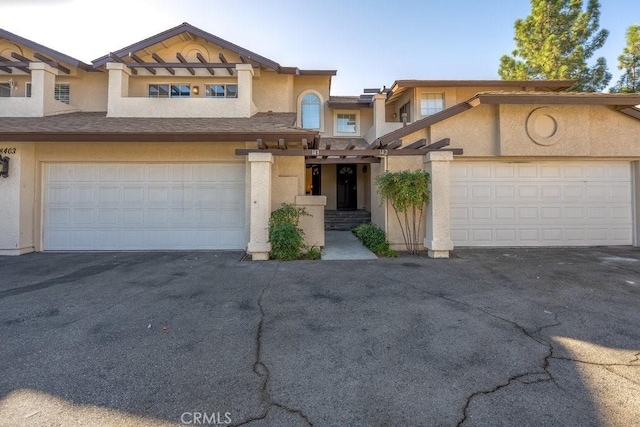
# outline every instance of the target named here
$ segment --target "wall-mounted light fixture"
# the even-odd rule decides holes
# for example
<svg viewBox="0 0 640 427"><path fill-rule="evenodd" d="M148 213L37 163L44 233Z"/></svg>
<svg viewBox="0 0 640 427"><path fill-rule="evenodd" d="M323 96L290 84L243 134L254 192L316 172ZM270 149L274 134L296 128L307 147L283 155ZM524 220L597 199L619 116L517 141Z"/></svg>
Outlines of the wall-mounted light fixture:
<svg viewBox="0 0 640 427"><path fill-rule="evenodd" d="M7 178L8 176L9 166L9 162L10 158L8 157L4 157L0 156L0 177Z"/></svg>
<svg viewBox="0 0 640 427"><path fill-rule="evenodd" d="M8 83L11 90L18 90L18 86L16 82L11 78Z"/></svg>
<svg viewBox="0 0 640 427"><path fill-rule="evenodd" d="M363 165L362 169L362 173L366 173L368 169L366 164L364 165Z"/></svg>
<svg viewBox="0 0 640 427"><path fill-rule="evenodd" d="M193 86L192 88L192 92L194 95L198 95L199 93L199 86Z"/></svg>

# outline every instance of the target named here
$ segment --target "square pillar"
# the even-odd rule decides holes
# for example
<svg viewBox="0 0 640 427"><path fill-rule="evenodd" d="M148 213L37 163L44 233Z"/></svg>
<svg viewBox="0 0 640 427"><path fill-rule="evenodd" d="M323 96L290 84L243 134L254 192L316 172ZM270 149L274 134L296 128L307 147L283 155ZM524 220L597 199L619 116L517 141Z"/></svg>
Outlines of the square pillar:
<svg viewBox="0 0 640 427"><path fill-rule="evenodd" d="M48 111L54 109L51 104L55 102L54 95L55 83L58 70L44 63L38 62L33 62L28 65L31 72L31 98L35 106L34 115L38 117L46 116Z"/></svg>
<svg viewBox="0 0 640 427"><path fill-rule="evenodd" d="M108 95L107 102L108 102L107 113L107 117L121 117L122 115L121 108L122 98L127 98L129 94L129 82L131 74L131 69L124 64L120 63L111 62L106 64L106 68L109 73Z"/></svg>
<svg viewBox="0 0 640 427"><path fill-rule="evenodd" d="M250 64L237 64L236 68L238 88L238 101L240 105L241 117L250 117L258 111L253 102L253 96L252 85L254 73L253 66Z"/></svg>
<svg viewBox="0 0 640 427"><path fill-rule="evenodd" d="M634 161L632 164L633 177L634 183L633 187L635 192L633 211L634 224L633 225L633 247L640 247L640 161Z"/></svg>
<svg viewBox="0 0 640 427"><path fill-rule="evenodd" d="M9 157L9 174L7 178L0 177L0 220L0 256L7 255L19 255L34 251L34 221L36 168L35 143L15 143L16 153L2 156Z"/></svg>
<svg viewBox="0 0 640 427"><path fill-rule="evenodd" d="M253 260L268 260L271 249L271 245L269 241L269 231L268 227L271 210L271 172L273 161L273 155L270 153L249 153L248 157L248 161L250 165L250 232L249 241L247 247L247 252L251 255Z"/></svg>
<svg viewBox="0 0 640 427"><path fill-rule="evenodd" d="M424 240L424 245L428 250L428 256L432 258L448 258L450 250L453 250L453 243L450 237L450 163L453 159L453 154L450 152L434 152L428 152L424 159L425 167L425 171L430 174L430 201L427 207L426 224L426 237Z"/></svg>
<svg viewBox="0 0 640 427"><path fill-rule="evenodd" d="M386 102L387 98L385 94L375 94L373 97L373 115L375 131L374 139L379 137L384 134L386 118Z"/></svg>

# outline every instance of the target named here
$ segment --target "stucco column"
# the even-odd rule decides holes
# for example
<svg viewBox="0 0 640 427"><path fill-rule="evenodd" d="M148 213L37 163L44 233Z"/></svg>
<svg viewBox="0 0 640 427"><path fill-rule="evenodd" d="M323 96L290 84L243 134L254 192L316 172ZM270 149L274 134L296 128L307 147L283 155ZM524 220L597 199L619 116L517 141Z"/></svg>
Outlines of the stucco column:
<svg viewBox="0 0 640 427"><path fill-rule="evenodd" d="M380 137L384 132L383 128L385 124L386 118L386 100L387 98L385 94L377 94L373 96L373 116L375 131L374 139Z"/></svg>
<svg viewBox="0 0 640 427"><path fill-rule="evenodd" d="M238 85L238 101L241 105L242 117L250 117L258 110L253 103L252 85L254 73L253 68L251 64L237 64L236 69Z"/></svg>
<svg viewBox="0 0 640 427"><path fill-rule="evenodd" d="M29 68L31 71L31 96L34 107L34 116L38 117L42 117L46 115L48 108L47 104L54 101L54 93L56 76L58 75L58 70L55 69L47 64L39 62L33 62L29 64Z"/></svg>
<svg viewBox="0 0 640 427"><path fill-rule="evenodd" d="M450 237L450 163L453 159L453 154L450 152L430 152L424 157L425 169L430 175L430 187L431 195L430 202L427 208L426 225L426 237L424 240L424 245L428 250L428 256L432 258L449 258L449 253L453 248L453 243Z"/></svg>
<svg viewBox="0 0 640 427"><path fill-rule="evenodd" d="M15 153L1 155L9 158L9 176L5 178L0 177L0 227L0 255L19 255L34 251L34 237L33 232L35 184L35 143L21 143L9 145L16 148Z"/></svg>
<svg viewBox="0 0 640 427"><path fill-rule="evenodd" d="M112 117L118 117L119 108L121 103L121 99L128 97L129 89L129 79L131 75L131 71L125 64L112 62L105 65L109 73L108 98L107 116Z"/></svg>
<svg viewBox="0 0 640 427"><path fill-rule="evenodd" d="M633 242L633 246L640 247L640 161L636 161L632 163L633 165L633 174L635 194L635 205L633 211L635 212L634 219L635 217L634 231Z"/></svg>
<svg viewBox="0 0 640 427"><path fill-rule="evenodd" d="M271 212L271 170L273 162L273 155L270 153L249 153L248 157L248 161L250 165L250 235L247 247L247 252L251 255L253 260L268 260L271 249L271 245L269 241L268 225Z"/></svg>

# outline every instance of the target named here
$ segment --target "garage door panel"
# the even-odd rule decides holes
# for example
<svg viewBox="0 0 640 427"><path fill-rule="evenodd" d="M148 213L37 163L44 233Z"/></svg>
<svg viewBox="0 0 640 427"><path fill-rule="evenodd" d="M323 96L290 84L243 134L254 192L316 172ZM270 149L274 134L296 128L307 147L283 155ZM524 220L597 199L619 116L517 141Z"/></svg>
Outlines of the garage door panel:
<svg viewBox="0 0 640 427"><path fill-rule="evenodd" d="M245 243L245 169L244 164L48 164L45 169L44 200L44 250L143 250L166 249L242 249Z"/></svg>
<svg viewBox="0 0 640 427"><path fill-rule="evenodd" d="M123 182L140 182L140 183L145 181L145 165L123 165L122 170Z"/></svg>
<svg viewBox="0 0 640 427"><path fill-rule="evenodd" d="M627 245L632 243L632 198L630 164L626 162L557 162L522 164L480 163L455 163L451 164L451 235L455 245L462 246L546 246Z"/></svg>

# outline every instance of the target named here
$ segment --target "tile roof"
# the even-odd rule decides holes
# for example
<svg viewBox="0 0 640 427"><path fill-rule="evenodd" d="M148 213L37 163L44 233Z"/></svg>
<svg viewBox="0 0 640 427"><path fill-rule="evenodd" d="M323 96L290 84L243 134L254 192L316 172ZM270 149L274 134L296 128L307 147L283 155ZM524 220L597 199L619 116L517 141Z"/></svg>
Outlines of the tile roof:
<svg viewBox="0 0 640 427"><path fill-rule="evenodd" d="M123 140L130 136L134 140L179 140L184 137L190 140L214 141L231 140L237 141L262 137L281 138L313 138L318 132L295 128L296 113L259 113L249 118L120 118L106 117L106 113L72 113L53 116L32 118L18 117L0 117L0 140L34 140L45 141L54 135L58 135L60 141L64 136L71 140L88 140L95 141L104 138L118 140Z"/></svg>

